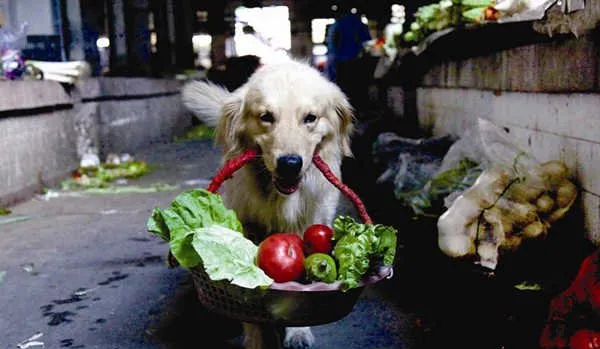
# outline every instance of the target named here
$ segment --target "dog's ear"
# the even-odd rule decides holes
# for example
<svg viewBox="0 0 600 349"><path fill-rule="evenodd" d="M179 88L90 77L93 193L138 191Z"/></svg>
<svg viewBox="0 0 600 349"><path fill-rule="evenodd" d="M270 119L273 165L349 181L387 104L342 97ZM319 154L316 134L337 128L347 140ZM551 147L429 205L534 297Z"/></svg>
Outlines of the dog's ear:
<svg viewBox="0 0 600 349"><path fill-rule="evenodd" d="M340 91L335 97L335 109L337 114L339 118L339 131L338 129L339 136L340 146L345 156L352 156L352 153L350 145L351 141L351 135L353 130L354 120L354 110L348 100L346 96Z"/></svg>
<svg viewBox="0 0 600 349"><path fill-rule="evenodd" d="M215 139L217 143L223 145L226 153L236 153L242 150L244 146L240 137L243 133L242 112L243 107L241 98L237 96L233 96L226 101L225 101L221 109L222 113L216 128L216 132Z"/></svg>

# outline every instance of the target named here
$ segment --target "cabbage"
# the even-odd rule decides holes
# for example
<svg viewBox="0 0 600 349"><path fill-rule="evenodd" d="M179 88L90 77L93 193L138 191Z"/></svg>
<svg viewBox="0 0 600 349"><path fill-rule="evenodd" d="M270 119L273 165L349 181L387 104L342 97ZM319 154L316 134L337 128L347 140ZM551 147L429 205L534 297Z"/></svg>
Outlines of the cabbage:
<svg viewBox="0 0 600 349"><path fill-rule="evenodd" d="M241 286L251 288L270 285L273 281L258 267L254 263L258 247L240 233L243 228L234 211L227 209L224 205L220 196L203 189L193 189L185 191L178 195L167 209L155 208L147 222L148 231L169 242L170 251L180 265L186 268L203 267L212 280L228 280L232 283Z"/></svg>

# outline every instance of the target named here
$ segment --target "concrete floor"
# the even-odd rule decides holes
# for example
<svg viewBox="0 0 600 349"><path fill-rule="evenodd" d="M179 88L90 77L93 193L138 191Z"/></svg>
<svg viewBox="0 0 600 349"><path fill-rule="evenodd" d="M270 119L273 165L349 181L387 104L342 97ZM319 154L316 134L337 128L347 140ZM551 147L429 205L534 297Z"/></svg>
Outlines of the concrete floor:
<svg viewBox="0 0 600 349"><path fill-rule="evenodd" d="M169 246L145 231L145 223L153 207L166 207L179 191L188 186L206 186L206 181L218 168L218 153L209 142L197 141L156 146L134 155L154 165L154 171L141 179L128 183L143 186L164 183L180 186L174 191L140 194L61 196L47 199L35 198L14 207L11 215L0 217L0 302L0 348L16 348L20 345L31 348L87 348L110 349L158 348L240 348L240 323L208 313L197 303L188 272L180 268L168 269L163 260ZM390 282L367 289L351 314L338 322L314 327L318 348L373 349L412 347L413 314L402 311Z"/></svg>

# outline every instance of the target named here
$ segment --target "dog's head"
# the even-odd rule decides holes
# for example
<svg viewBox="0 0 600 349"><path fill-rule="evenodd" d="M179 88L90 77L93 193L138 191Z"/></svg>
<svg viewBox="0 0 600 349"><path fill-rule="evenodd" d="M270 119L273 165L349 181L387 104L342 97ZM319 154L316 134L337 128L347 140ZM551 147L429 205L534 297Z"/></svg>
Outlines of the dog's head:
<svg viewBox="0 0 600 349"><path fill-rule="evenodd" d="M352 109L347 99L338 86L324 78L319 72L306 64L296 61L287 62L263 66L254 73L246 84L234 92L223 108L223 115L217 128L217 141L224 145L228 153L238 153L247 148L256 147L260 149L265 167L270 174L275 187L281 194L290 194L296 191L303 175L310 166L314 152L331 154L340 158L345 155L350 156L350 135L353 120Z"/></svg>

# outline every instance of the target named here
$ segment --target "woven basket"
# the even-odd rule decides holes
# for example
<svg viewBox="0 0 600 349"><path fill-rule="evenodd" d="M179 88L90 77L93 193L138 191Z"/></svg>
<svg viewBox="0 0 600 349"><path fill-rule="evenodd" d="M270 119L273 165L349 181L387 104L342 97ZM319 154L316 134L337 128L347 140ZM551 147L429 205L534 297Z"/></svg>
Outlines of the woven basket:
<svg viewBox="0 0 600 349"><path fill-rule="evenodd" d="M309 284L301 284L297 282L274 283L267 289L259 288L251 289L232 284L227 280L214 281L210 279L206 272L200 267L190 269L200 303L208 309L224 316L245 322L286 326L314 326L333 322L341 319L350 313L365 287L392 276L393 270L391 266L384 266L362 279L358 287L342 291L340 281L329 284L321 282L317 282ZM364 223L372 223L359 197L342 184L336 184L336 187L344 186L343 193L347 195L355 205ZM316 155L313 161L323 173L330 171L326 164ZM208 188L210 192L215 192L219 189L221 181L213 179ZM243 161L237 161L236 168L243 166Z"/></svg>
<svg viewBox="0 0 600 349"><path fill-rule="evenodd" d="M246 322L291 326L312 326L324 324L339 320L351 312L365 286L375 283L385 278L391 277L392 271L391 267L380 268L378 273L364 279L358 287L344 292L339 289L341 283L326 284L321 282L304 285L296 282L276 283L267 289L251 289L231 284L227 280L213 281L208 276L200 267L191 270L199 301L208 309L224 316Z"/></svg>

